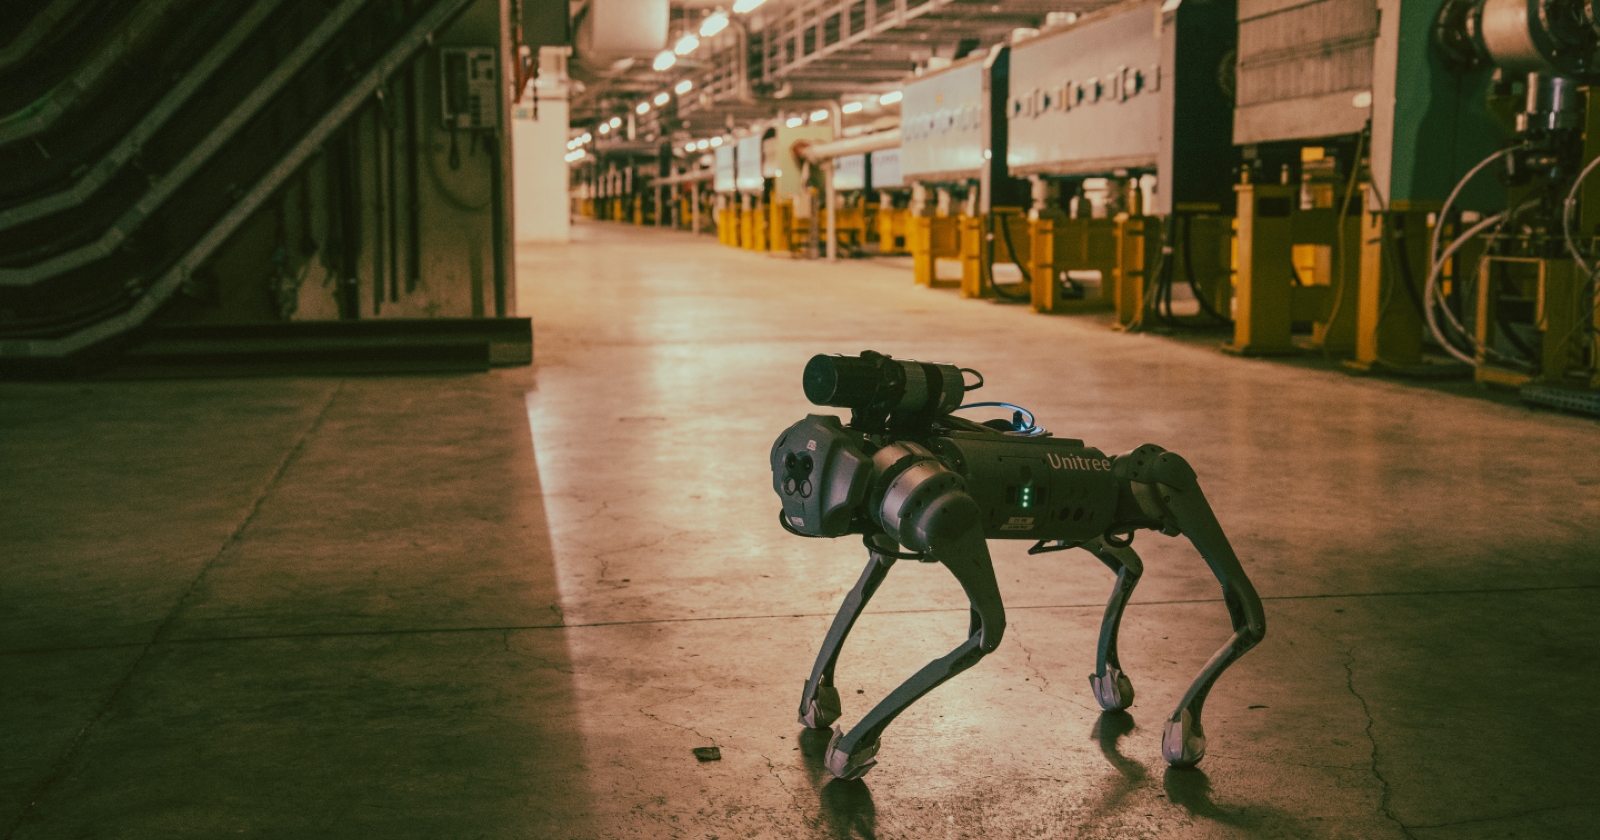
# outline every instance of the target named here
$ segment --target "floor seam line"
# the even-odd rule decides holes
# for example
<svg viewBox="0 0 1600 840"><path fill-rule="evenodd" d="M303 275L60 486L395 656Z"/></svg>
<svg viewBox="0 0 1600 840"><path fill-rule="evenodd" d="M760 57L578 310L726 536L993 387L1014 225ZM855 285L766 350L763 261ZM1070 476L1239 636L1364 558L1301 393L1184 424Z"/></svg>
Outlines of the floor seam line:
<svg viewBox="0 0 1600 840"><path fill-rule="evenodd" d="M10 840L22 826L39 800L61 780L90 733L108 713L152 649L163 643L163 635L182 611L187 600L217 561L238 541L289 468L297 459L309 439L319 428L345 383L342 379L328 396L312 421L301 433L294 444L281 460L241 521L203 566L166 616L142 645L139 653L113 686L89 720L81 727L55 764L51 772L30 795L5 835L5 840ZM134 647L130 644L114 647Z"/></svg>
<svg viewBox="0 0 1600 840"><path fill-rule="evenodd" d="M802 618L831 618L835 612L809 612L699 617L672 617L606 622L390 629L161 639L147 643L125 643L67 648L49 648L0 651L0 656L94 651L145 646L308 639L323 639L471 633L496 633L637 626L661 624L776 620ZM1458 595L1600 590L1600 583L1573 586L1373 593L1322 594L1263 597L1263 602L1353 598L1420 596L1428 597ZM872 610L876 615L925 615L968 612L966 607L931 608L890 610ZM1008 606L1009 611L1065 609L1103 609L1102 602ZM1128 607L1224 603L1222 598L1132 601Z"/></svg>

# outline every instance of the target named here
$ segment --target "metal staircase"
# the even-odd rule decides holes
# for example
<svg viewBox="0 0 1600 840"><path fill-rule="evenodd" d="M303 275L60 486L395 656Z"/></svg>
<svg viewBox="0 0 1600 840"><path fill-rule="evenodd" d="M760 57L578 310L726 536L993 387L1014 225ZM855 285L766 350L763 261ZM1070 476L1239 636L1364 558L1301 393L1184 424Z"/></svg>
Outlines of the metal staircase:
<svg viewBox="0 0 1600 840"><path fill-rule="evenodd" d="M27 17L0 30L0 88L34 97L0 114L0 364L64 358L114 342L144 324L292 175L436 33L474 0L255 0L239 4L185 0L38 0L16 4ZM52 45L71 34L99 33L71 65L49 59Z"/></svg>

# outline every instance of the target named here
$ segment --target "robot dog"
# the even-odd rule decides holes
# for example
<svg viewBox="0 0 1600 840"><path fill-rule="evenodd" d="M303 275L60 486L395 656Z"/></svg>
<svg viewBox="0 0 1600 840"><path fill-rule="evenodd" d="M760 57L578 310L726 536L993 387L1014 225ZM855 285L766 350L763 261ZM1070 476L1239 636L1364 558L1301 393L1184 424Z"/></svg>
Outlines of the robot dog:
<svg viewBox="0 0 1600 840"><path fill-rule="evenodd" d="M1202 669L1163 728L1162 753L1171 766L1187 767L1201 760L1207 746L1200 715L1208 692L1223 671L1265 636L1263 606L1197 483L1196 474L1181 457L1152 444L1110 457L1078 440L1049 437L1026 410L1006 403L961 404L966 394L984 383L974 370L893 358L869 351L858 356L818 355L808 362L803 379L806 396L817 405L852 409L848 425L831 415L810 415L780 434L771 451L774 488L781 500L780 524L793 535L828 538L862 533L870 561L831 625L799 703L800 723L811 729L828 729L842 713L834 672L845 637L897 559L941 563L954 575L970 600L969 639L948 654L928 664L895 689L847 733L835 726L824 763L837 779L858 779L875 765L882 732L912 703L997 648L1005 629L1004 611L986 539L1036 540L1030 554L1083 547L1118 575L1100 631L1095 673L1088 680L1101 708L1114 712L1131 706L1135 693L1117 658L1117 634L1124 608L1143 570L1130 544L1137 529L1187 536L1221 583L1234 634ZM952 412L983 406L1014 409L1013 420L969 421Z"/></svg>

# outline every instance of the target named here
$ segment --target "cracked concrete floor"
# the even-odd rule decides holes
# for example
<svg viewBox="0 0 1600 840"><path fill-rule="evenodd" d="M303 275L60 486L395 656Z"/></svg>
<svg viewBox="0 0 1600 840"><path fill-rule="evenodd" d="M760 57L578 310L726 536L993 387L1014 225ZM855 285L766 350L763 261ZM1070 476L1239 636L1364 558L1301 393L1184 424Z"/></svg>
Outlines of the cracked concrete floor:
<svg viewBox="0 0 1600 840"><path fill-rule="evenodd" d="M0 385L0 837L67 837L1012 838L1586 838L1595 836L1593 699L1600 684L1600 427L1590 421L1398 384L1225 356L1210 349L913 288L904 269L861 263L821 266L742 253L676 233L588 224L572 246L522 250L520 300L536 319L537 366L472 376ZM765 458L774 435L807 411L798 374L810 354L870 349L973 366L988 375L988 396L1027 403L1047 427L1114 453L1154 441L1189 458L1267 604L1269 638L1223 677L1206 707L1211 752L1196 771L1169 771L1159 759L1160 722L1228 629L1216 584L1186 543L1144 533L1136 544L1148 567L1123 628L1123 658L1139 693L1130 715L1100 715L1086 684L1109 574L1082 552L1027 557L1021 544L993 544L1011 624L1000 651L918 703L887 732L879 765L860 783L827 782L818 738L793 722L800 687L832 612L864 562L858 542L794 540L776 526ZM848 723L914 668L957 644L967 622L957 586L939 567L899 563L853 635L839 672ZM702 764L690 751L717 745L722 759Z"/></svg>

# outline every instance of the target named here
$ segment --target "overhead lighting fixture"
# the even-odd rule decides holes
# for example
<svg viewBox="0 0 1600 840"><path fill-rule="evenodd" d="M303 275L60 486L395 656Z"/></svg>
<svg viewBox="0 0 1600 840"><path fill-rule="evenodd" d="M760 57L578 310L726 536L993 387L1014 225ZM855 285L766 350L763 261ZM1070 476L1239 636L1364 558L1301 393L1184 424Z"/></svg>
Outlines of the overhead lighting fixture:
<svg viewBox="0 0 1600 840"><path fill-rule="evenodd" d="M693 152L697 149L697 144L693 142L690 142L684 145L684 152Z"/></svg>
<svg viewBox="0 0 1600 840"><path fill-rule="evenodd" d="M709 38L715 36L726 28L729 24L729 16L724 12L718 11L703 20L699 33L702 38Z"/></svg>
<svg viewBox="0 0 1600 840"><path fill-rule="evenodd" d="M667 104L671 98L670 94L663 92L656 95L653 100L654 104L659 107Z"/></svg>
<svg viewBox="0 0 1600 840"><path fill-rule="evenodd" d="M598 128L599 133L603 135L609 133L611 127L609 122L598 125L600 126Z"/></svg>
<svg viewBox="0 0 1600 840"><path fill-rule="evenodd" d="M810 118L811 122L819 122L828 118L831 113L825 109L820 109L810 113Z"/></svg>
<svg viewBox="0 0 1600 840"><path fill-rule="evenodd" d="M878 100L880 104L889 105L897 103L901 101L903 97L902 91L891 91L880 96Z"/></svg>
<svg viewBox="0 0 1600 840"><path fill-rule="evenodd" d="M671 50L664 50L655 57L652 66L656 72L662 72L674 66L677 60L677 55Z"/></svg>
<svg viewBox="0 0 1600 840"><path fill-rule="evenodd" d="M693 33L688 33L678 40L673 49L674 53L679 56L685 56L697 49L700 44L699 38Z"/></svg>
<svg viewBox="0 0 1600 840"><path fill-rule="evenodd" d="M724 138L721 136L710 138L709 145L714 148L722 146L724 143Z"/></svg>
<svg viewBox="0 0 1600 840"><path fill-rule="evenodd" d="M610 127L614 129L620 127L622 120L620 117L613 116L607 123Z"/></svg>
<svg viewBox="0 0 1600 840"><path fill-rule="evenodd" d="M570 163L582 160L587 154L585 150L581 149L578 149L569 153L565 157L566 161Z"/></svg>
<svg viewBox="0 0 1600 840"><path fill-rule="evenodd" d="M853 114L862 111L864 107L864 103L859 100L843 104L840 111L845 114Z"/></svg>
<svg viewBox="0 0 1600 840"><path fill-rule="evenodd" d="M587 144L593 140L593 137L590 133L586 132L581 136L579 143L583 144Z"/></svg>
<svg viewBox="0 0 1600 840"><path fill-rule="evenodd" d="M711 145L709 140L703 139L694 144L696 150L701 151L708 149Z"/></svg>
<svg viewBox="0 0 1600 840"><path fill-rule="evenodd" d="M685 79L676 84L674 88L675 93L682 95L688 93L694 86L693 80Z"/></svg>
<svg viewBox="0 0 1600 840"><path fill-rule="evenodd" d="M766 0L737 0L733 7L733 12L739 14L744 14L754 10L763 4Z"/></svg>
<svg viewBox="0 0 1600 840"><path fill-rule="evenodd" d="M793 128L798 127L804 124L804 119L800 117L794 117L787 119L785 125L789 128Z"/></svg>
<svg viewBox="0 0 1600 840"><path fill-rule="evenodd" d="M638 104L635 109L638 114L643 115L649 112L651 106L649 102L645 101Z"/></svg>

